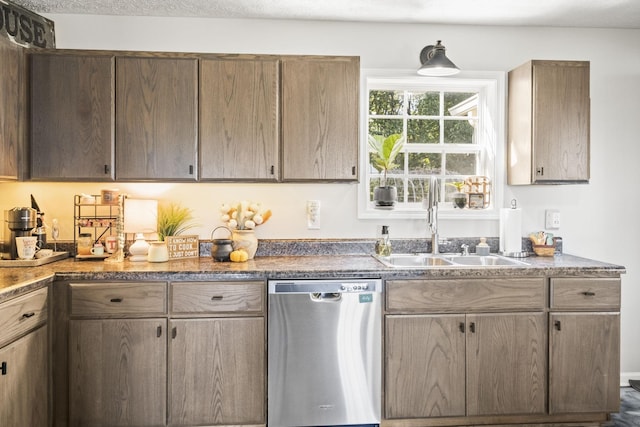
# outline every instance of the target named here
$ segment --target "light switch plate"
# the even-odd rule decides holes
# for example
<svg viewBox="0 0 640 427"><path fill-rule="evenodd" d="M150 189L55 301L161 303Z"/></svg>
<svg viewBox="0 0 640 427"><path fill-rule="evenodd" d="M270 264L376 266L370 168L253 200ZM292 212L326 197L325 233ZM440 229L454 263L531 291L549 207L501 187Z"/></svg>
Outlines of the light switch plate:
<svg viewBox="0 0 640 427"><path fill-rule="evenodd" d="M307 229L320 229L320 210L321 204L319 200L307 200Z"/></svg>

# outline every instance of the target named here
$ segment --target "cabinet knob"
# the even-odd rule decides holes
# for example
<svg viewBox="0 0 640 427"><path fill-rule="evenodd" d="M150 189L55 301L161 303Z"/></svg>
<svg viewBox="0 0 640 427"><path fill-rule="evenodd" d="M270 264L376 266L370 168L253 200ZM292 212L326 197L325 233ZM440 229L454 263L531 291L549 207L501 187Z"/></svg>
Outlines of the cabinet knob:
<svg viewBox="0 0 640 427"><path fill-rule="evenodd" d="M476 327L475 322L470 322L469 327L469 329L471 333L475 333L476 331Z"/></svg>
<svg viewBox="0 0 640 427"><path fill-rule="evenodd" d="M157 329L157 336L158 338L161 337L162 333L162 326L158 326Z"/></svg>
<svg viewBox="0 0 640 427"><path fill-rule="evenodd" d="M536 174L540 176L543 176L544 174L544 167L540 167L536 169Z"/></svg>
<svg viewBox="0 0 640 427"><path fill-rule="evenodd" d="M4 360L0 365L0 374L2 375L6 375L7 373L7 364Z"/></svg>
<svg viewBox="0 0 640 427"><path fill-rule="evenodd" d="M554 326L557 331L561 331L561 321L558 320L554 322Z"/></svg>
<svg viewBox="0 0 640 427"><path fill-rule="evenodd" d="M465 324L464 322L460 322L459 325L459 329L461 333L465 333Z"/></svg>
<svg viewBox="0 0 640 427"><path fill-rule="evenodd" d="M355 176L356 176L357 171L356 166L352 166L352 175Z"/></svg>
<svg viewBox="0 0 640 427"><path fill-rule="evenodd" d="M275 174L275 169L274 165L271 165L270 170L270 174L273 175Z"/></svg>
<svg viewBox="0 0 640 427"><path fill-rule="evenodd" d="M193 175L194 173L194 169L193 165L189 165L189 175Z"/></svg>
<svg viewBox="0 0 640 427"><path fill-rule="evenodd" d="M104 174L109 174L110 170L110 169L109 165L105 164L104 167Z"/></svg>

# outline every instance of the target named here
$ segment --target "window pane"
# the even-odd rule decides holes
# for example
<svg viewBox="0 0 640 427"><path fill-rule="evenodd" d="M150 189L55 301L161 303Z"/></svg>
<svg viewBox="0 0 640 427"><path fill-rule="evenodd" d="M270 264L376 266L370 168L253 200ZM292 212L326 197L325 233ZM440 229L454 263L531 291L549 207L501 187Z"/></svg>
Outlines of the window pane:
<svg viewBox="0 0 640 427"><path fill-rule="evenodd" d="M439 143L439 135L440 129L438 120L416 119L407 120L407 143L418 143L435 144Z"/></svg>
<svg viewBox="0 0 640 427"><path fill-rule="evenodd" d="M468 120L446 120L444 123L444 144L473 144L475 141L475 127L470 124Z"/></svg>
<svg viewBox="0 0 640 427"><path fill-rule="evenodd" d="M403 130L402 119L369 119L369 129L368 131L370 135L380 135L386 138L387 137L393 134L402 134Z"/></svg>
<svg viewBox="0 0 640 427"><path fill-rule="evenodd" d="M435 116L439 115L439 107L440 101L439 96L439 92L417 92L408 94L408 115L424 115Z"/></svg>
<svg viewBox="0 0 640 427"><path fill-rule="evenodd" d="M453 92L444 94L444 108L445 116L466 116L477 117L478 93L460 93Z"/></svg>
<svg viewBox="0 0 640 427"><path fill-rule="evenodd" d="M422 178L413 178L408 181L408 185L407 194L409 203L420 203L424 199L426 199L428 194L429 180Z"/></svg>
<svg viewBox="0 0 640 427"><path fill-rule="evenodd" d="M457 153L453 154L446 154L446 175L472 175L476 174L477 156L475 153Z"/></svg>
<svg viewBox="0 0 640 427"><path fill-rule="evenodd" d="M394 91L372 90L369 93L369 113L372 115L402 115L403 111L403 91Z"/></svg>
<svg viewBox="0 0 640 427"><path fill-rule="evenodd" d="M420 174L422 175L439 174L441 169L442 159L442 155L439 153L408 153L409 169L409 174Z"/></svg>

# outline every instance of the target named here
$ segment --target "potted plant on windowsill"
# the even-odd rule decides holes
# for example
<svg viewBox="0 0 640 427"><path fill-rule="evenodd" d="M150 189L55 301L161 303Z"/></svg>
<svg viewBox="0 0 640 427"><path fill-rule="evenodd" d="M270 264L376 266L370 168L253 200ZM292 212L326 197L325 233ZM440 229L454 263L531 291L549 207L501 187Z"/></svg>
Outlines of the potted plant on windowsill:
<svg viewBox="0 0 640 427"><path fill-rule="evenodd" d="M468 199L468 195L464 191L466 184L464 181L455 181L447 184L456 188L456 192L452 194L452 198L454 206L463 209L467 205Z"/></svg>
<svg viewBox="0 0 640 427"><path fill-rule="evenodd" d="M368 142L370 147L373 151L373 166L383 173L380 181L380 185L374 189L374 200L376 208L388 209L392 209L397 200L397 190L395 186L387 185L387 175L388 171L398 166L394 163L397 156L403 148L405 141L404 135L398 134L393 134L386 137L369 135Z"/></svg>

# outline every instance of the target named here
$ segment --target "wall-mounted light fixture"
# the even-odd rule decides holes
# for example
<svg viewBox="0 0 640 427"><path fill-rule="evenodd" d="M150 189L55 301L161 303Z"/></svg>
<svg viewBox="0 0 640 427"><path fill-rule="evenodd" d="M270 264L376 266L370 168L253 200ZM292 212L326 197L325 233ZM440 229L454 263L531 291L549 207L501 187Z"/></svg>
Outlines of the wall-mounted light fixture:
<svg viewBox="0 0 640 427"><path fill-rule="evenodd" d="M457 74L460 70L453 62L446 57L445 52L445 46L441 45L441 40L438 40L436 45L429 45L422 49L420 56L421 67L417 71L418 75L431 76L447 76Z"/></svg>

